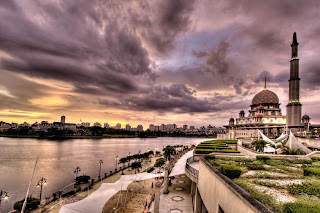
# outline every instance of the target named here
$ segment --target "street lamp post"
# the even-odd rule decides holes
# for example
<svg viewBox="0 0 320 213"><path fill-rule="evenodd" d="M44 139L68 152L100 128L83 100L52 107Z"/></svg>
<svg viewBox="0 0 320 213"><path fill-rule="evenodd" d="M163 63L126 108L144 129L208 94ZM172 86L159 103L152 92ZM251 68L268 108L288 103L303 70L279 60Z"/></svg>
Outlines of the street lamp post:
<svg viewBox="0 0 320 213"><path fill-rule="evenodd" d="M6 191L4 191L0 190L0 203L1 205L1 201L2 199L7 200L9 197Z"/></svg>
<svg viewBox="0 0 320 213"><path fill-rule="evenodd" d="M118 154L115 159L116 163L115 165L116 167L116 172L117 170L117 162L119 158L118 159Z"/></svg>
<svg viewBox="0 0 320 213"><path fill-rule="evenodd" d="M131 156L130 158L131 154L129 151L128 158L128 163L129 171L131 171L130 166L130 162L131 158L130 160Z"/></svg>
<svg viewBox="0 0 320 213"><path fill-rule="evenodd" d="M98 166L99 164L99 180L101 180L101 166L103 163L102 159L101 161L100 159Z"/></svg>
<svg viewBox="0 0 320 213"><path fill-rule="evenodd" d="M47 184L47 180L46 179L42 177L39 181L37 185L37 187L40 187L40 203L41 201L42 193L42 189L43 185L46 185Z"/></svg>
<svg viewBox="0 0 320 213"><path fill-rule="evenodd" d="M74 171L75 175L75 181L78 176L78 174L81 170L80 167L76 167Z"/></svg>

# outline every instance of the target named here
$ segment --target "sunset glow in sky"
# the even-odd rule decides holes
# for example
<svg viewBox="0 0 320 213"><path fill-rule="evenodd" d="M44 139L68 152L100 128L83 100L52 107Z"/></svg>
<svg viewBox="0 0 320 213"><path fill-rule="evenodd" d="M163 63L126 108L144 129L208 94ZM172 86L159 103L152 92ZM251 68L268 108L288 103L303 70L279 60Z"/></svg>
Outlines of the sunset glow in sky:
<svg viewBox="0 0 320 213"><path fill-rule="evenodd" d="M142 124L146 127L151 123L156 125L172 123L193 125L197 127L209 124L219 126L226 125L230 117L236 118L242 108L247 114L253 96L264 88L264 78L267 77L267 88L279 95L283 115L288 101L288 85L292 38L293 32L297 32L299 47L302 114L307 113L311 118L311 123L320 123L320 62L319 58L320 48L320 2L316 0L267 0L226 0L222 1L208 0L89 0L50 0L46 1L36 0L17 1L0 1L0 120L10 122L59 121L61 115L65 115L68 122L79 123L81 118L82 122L118 123L135 125Z"/></svg>

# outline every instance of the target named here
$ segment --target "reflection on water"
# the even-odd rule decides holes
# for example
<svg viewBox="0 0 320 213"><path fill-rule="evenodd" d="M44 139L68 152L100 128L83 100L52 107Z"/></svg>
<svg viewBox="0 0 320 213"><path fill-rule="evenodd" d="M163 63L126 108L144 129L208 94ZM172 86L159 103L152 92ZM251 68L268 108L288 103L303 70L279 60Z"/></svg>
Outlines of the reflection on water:
<svg viewBox="0 0 320 213"><path fill-rule="evenodd" d="M72 182L74 178L74 170L78 165L81 169L80 174L86 174L94 178L98 177L99 168L98 163L101 158L104 162L102 169L101 174L108 172L115 169L115 158L118 154L119 158L127 156L130 151L132 155L139 152L137 151L145 152L149 149L154 151L157 146L160 152L165 145L190 144L195 144L208 139L200 138L148 138L144 139L138 138L112 139L76 139L61 141L30 139L20 138L0 138L0 190L7 191L10 197L9 200L1 201L1 212L10 212L15 201L23 199L25 195L36 159L39 155L39 159L30 192L35 197L39 197L39 188L36 187L38 181L43 177L47 179L48 183L43 189L43 198L51 196L53 192L59 191L64 187Z"/></svg>

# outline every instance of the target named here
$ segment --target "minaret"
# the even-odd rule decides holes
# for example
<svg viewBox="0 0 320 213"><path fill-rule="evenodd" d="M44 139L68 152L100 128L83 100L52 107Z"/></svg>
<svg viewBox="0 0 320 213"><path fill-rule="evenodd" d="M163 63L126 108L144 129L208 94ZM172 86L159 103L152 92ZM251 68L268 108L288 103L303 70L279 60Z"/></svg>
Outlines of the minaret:
<svg viewBox="0 0 320 213"><path fill-rule="evenodd" d="M300 91L300 86L299 69L298 48L299 43L297 41L296 31L293 35L293 41L291 45L292 49L292 57L290 63L290 69L289 90L289 102L287 106L287 116L286 121L289 128L302 126L301 125L301 109L302 105L300 102L300 97L299 99Z"/></svg>

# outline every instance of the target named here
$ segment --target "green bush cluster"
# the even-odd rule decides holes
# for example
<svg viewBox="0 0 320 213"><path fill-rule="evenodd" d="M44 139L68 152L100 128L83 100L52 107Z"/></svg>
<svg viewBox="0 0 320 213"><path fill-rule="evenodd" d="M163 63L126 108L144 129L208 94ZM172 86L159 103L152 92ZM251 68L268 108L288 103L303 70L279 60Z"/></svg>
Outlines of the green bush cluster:
<svg viewBox="0 0 320 213"><path fill-rule="evenodd" d="M28 210L32 210L37 208L40 203L40 199L36 198L28 197L27 199L27 203L25 209ZM25 199L18 201L15 203L13 208L16 210L21 211L23 204L23 203Z"/></svg>
<svg viewBox="0 0 320 213"><path fill-rule="evenodd" d="M257 160L261 161L266 162L266 161L272 159L268 156L262 155L257 155L256 157L256 161Z"/></svg>
<svg viewBox="0 0 320 213"><path fill-rule="evenodd" d="M312 164L312 160L302 159L295 159L293 160L289 160L291 163L296 164Z"/></svg>
<svg viewBox="0 0 320 213"><path fill-rule="evenodd" d="M220 169L219 167L220 172L231 179L238 178L239 178L242 172L242 169L240 167L233 165L220 165Z"/></svg>
<svg viewBox="0 0 320 213"><path fill-rule="evenodd" d="M320 157L311 157L311 159L313 162L320 161Z"/></svg>
<svg viewBox="0 0 320 213"><path fill-rule="evenodd" d="M249 170L263 170L264 168L263 164L259 161L255 161L251 163L247 163L246 166Z"/></svg>
<svg viewBox="0 0 320 213"><path fill-rule="evenodd" d="M312 204L305 203L299 202L295 202L293 203L288 203L284 204L283 212L286 213L320 213L320 207L316 205Z"/></svg>
<svg viewBox="0 0 320 213"><path fill-rule="evenodd" d="M308 167L303 169L304 173L304 176L320 176L320 168Z"/></svg>
<svg viewBox="0 0 320 213"><path fill-rule="evenodd" d="M154 169L153 165L152 167L148 168L146 171L146 172L151 173Z"/></svg>
<svg viewBox="0 0 320 213"><path fill-rule="evenodd" d="M207 160L215 160L216 157L217 156L208 154L203 157Z"/></svg>
<svg viewBox="0 0 320 213"><path fill-rule="evenodd" d="M320 187L319 182L313 182L309 181L311 182L305 182L301 184L292 184L288 186L288 190L290 194L296 195L305 194L303 193L310 195L314 195L320 197Z"/></svg>

